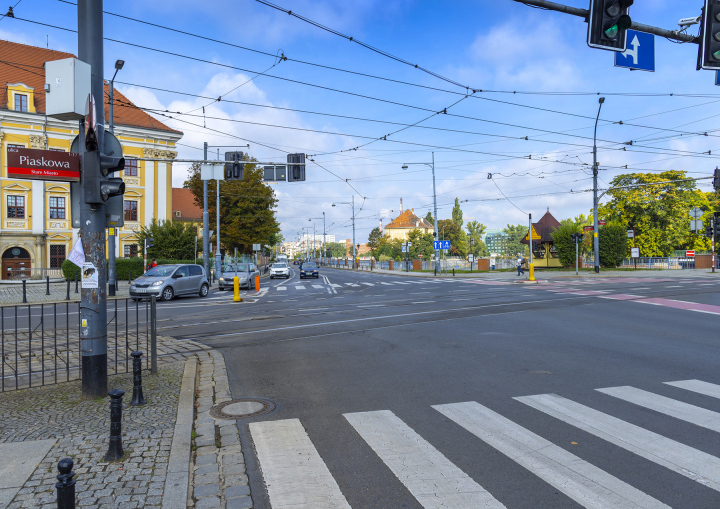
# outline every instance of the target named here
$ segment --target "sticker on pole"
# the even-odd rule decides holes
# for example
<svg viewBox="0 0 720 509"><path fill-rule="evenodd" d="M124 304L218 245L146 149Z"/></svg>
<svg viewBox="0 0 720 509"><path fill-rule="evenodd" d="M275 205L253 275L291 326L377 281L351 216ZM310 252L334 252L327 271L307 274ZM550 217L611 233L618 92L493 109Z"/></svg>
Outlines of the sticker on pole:
<svg viewBox="0 0 720 509"><path fill-rule="evenodd" d="M93 264L89 262L85 262L82 267L82 289L94 289L99 287L99 280L97 267Z"/></svg>

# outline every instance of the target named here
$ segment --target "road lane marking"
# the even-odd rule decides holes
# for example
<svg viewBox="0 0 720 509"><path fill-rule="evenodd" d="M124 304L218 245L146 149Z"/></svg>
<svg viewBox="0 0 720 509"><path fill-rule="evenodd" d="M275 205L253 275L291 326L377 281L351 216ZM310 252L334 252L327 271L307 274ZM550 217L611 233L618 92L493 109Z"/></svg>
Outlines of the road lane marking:
<svg viewBox="0 0 720 509"><path fill-rule="evenodd" d="M709 410L693 405L629 386L623 386L619 387L615 387L596 389L597 391L617 398L693 424L718 432L720 432L720 413Z"/></svg>
<svg viewBox="0 0 720 509"><path fill-rule="evenodd" d="M669 299L661 298L646 298L635 301L640 303L656 305L678 309L714 314L720 314L720 306L714 305L697 303L693 302Z"/></svg>
<svg viewBox="0 0 720 509"><path fill-rule="evenodd" d="M432 300L430 301L419 301L411 302L411 304L420 304L429 303L433 303L436 301L432 301Z"/></svg>
<svg viewBox="0 0 720 509"><path fill-rule="evenodd" d="M271 505L274 509L304 508L347 509L351 508L318 452L298 419L282 420L250 423L249 428L262 471Z"/></svg>
<svg viewBox="0 0 720 509"><path fill-rule="evenodd" d="M708 396L715 398L720 399L720 385L710 383L694 379L690 380L668 382L664 382L665 384L687 390Z"/></svg>
<svg viewBox="0 0 720 509"><path fill-rule="evenodd" d="M384 282L380 282L380 284L385 285L393 285L393 283Z"/></svg>
<svg viewBox="0 0 720 509"><path fill-rule="evenodd" d="M386 305L382 304L360 304L356 306L359 307L383 307Z"/></svg>
<svg viewBox="0 0 720 509"><path fill-rule="evenodd" d="M361 283L362 285L373 286L374 286L374 283L363 283L365 282Z"/></svg>
<svg viewBox="0 0 720 509"><path fill-rule="evenodd" d="M320 307L318 308L312 308L300 309L296 310L299 312L310 311L324 310L329 309L328 307Z"/></svg>
<svg viewBox="0 0 720 509"><path fill-rule="evenodd" d="M296 285L295 288L297 290L304 290L306 289L304 285Z"/></svg>
<svg viewBox="0 0 720 509"><path fill-rule="evenodd" d="M489 493L389 410L344 414L345 418L385 464L424 508L438 508L445 507L457 509L499 509L505 507Z"/></svg>
<svg viewBox="0 0 720 509"><path fill-rule="evenodd" d="M668 507L648 495L556 445L476 402L457 403L431 406L436 410L566 495L584 507L601 509L606 508L649 508Z"/></svg>
<svg viewBox="0 0 720 509"><path fill-rule="evenodd" d="M317 284L313 284L312 287L318 289L324 289L324 285Z"/></svg>
<svg viewBox="0 0 720 509"><path fill-rule="evenodd" d="M711 455L622 420L554 394L543 394L534 396L516 397L515 399L545 413L627 450L715 490L720 492L720 459Z"/></svg>
<svg viewBox="0 0 720 509"><path fill-rule="evenodd" d="M277 288L278 291L286 291L287 289L287 287L282 286Z"/></svg>

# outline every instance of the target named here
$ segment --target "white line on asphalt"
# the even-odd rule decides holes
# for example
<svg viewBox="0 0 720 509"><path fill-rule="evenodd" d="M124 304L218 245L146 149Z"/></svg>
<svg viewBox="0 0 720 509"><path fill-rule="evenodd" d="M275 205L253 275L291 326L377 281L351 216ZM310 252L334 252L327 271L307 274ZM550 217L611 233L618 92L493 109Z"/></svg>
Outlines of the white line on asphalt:
<svg viewBox="0 0 720 509"><path fill-rule="evenodd" d="M282 286L277 288L278 291L286 291L287 289L287 287Z"/></svg>
<svg viewBox="0 0 720 509"><path fill-rule="evenodd" d="M306 311L313 311L329 309L328 307L319 307L321 308L316 308L298 309L297 311L301 312Z"/></svg>
<svg viewBox="0 0 720 509"><path fill-rule="evenodd" d="M323 289L324 287L324 285L317 284L313 284L312 287L318 289Z"/></svg>
<svg viewBox="0 0 720 509"><path fill-rule="evenodd" d="M351 508L315 447L298 419L282 420L250 423L249 427L263 475L271 506L275 509L304 508L347 509Z"/></svg>
<svg viewBox="0 0 720 509"><path fill-rule="evenodd" d="M515 399L569 424L585 431L689 478L707 487L720 491L720 459L711 455L591 408L554 394L543 394L534 396L516 397Z"/></svg>
<svg viewBox="0 0 720 509"><path fill-rule="evenodd" d="M505 508L494 497L390 411L389 410L344 414L344 416L358 433L424 508L452 507L456 509Z"/></svg>
<svg viewBox="0 0 720 509"><path fill-rule="evenodd" d="M391 285L394 283L380 282L380 284L385 285Z"/></svg>
<svg viewBox="0 0 720 509"><path fill-rule="evenodd" d="M382 304L359 304L361 305L357 305L357 307L383 307L386 305Z"/></svg>
<svg viewBox="0 0 720 509"><path fill-rule="evenodd" d="M610 507L615 508L655 508L667 506L591 464L476 402L445 404L432 407L517 463L545 481L584 507L601 509Z"/></svg>
<svg viewBox="0 0 720 509"><path fill-rule="evenodd" d="M720 433L720 413L709 410L693 405L629 386L607 388L597 389L597 391L664 414Z"/></svg>
<svg viewBox="0 0 720 509"><path fill-rule="evenodd" d="M305 286L301 285L296 285L295 288L297 290L305 290Z"/></svg>
<svg viewBox="0 0 720 509"><path fill-rule="evenodd" d="M363 283L365 282L361 283L362 285L373 286L376 284L372 283Z"/></svg>
<svg viewBox="0 0 720 509"><path fill-rule="evenodd" d="M474 298L463 298L459 299L452 299L452 301L463 301L474 300Z"/></svg>
<svg viewBox="0 0 720 509"><path fill-rule="evenodd" d="M433 303L436 301L414 301L416 302L411 302L411 304L420 304L429 303Z"/></svg>
<svg viewBox="0 0 720 509"><path fill-rule="evenodd" d="M718 385L694 379L690 380L668 382L664 382L665 384L687 390L698 393L715 398L720 399L720 385Z"/></svg>

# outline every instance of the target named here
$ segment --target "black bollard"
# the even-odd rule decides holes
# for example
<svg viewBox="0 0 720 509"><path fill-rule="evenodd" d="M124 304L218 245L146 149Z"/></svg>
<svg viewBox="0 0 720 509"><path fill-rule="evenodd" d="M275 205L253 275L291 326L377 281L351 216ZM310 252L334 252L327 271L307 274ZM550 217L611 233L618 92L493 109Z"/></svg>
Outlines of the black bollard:
<svg viewBox="0 0 720 509"><path fill-rule="evenodd" d="M26 280L24 279L22 280L23 290L23 303L27 303L26 292Z"/></svg>
<svg viewBox="0 0 720 509"><path fill-rule="evenodd" d="M129 271L128 284L131 284L132 280L132 270Z"/></svg>
<svg viewBox="0 0 720 509"><path fill-rule="evenodd" d="M105 456L105 461L113 461L121 459L123 456L122 438L121 433L122 425L122 398L125 393L120 389L115 389L108 392L111 398L110 407L110 414L111 422L109 444L108 452Z"/></svg>
<svg viewBox="0 0 720 509"><path fill-rule="evenodd" d="M59 475L57 475L58 482L56 483L57 501L57 509L75 509L75 487L76 481L72 478L76 475L72 470L73 466L73 462L71 458L64 458L59 461L58 466Z"/></svg>
<svg viewBox="0 0 720 509"><path fill-rule="evenodd" d="M67 289L66 300L70 300L70 280L68 277L67 282Z"/></svg>
<svg viewBox="0 0 720 509"><path fill-rule="evenodd" d="M46 276L46 295L50 295L50 280L49 276Z"/></svg>
<svg viewBox="0 0 720 509"><path fill-rule="evenodd" d="M77 268L75 271L75 292L76 294L79 293L78 290L78 277Z"/></svg>
<svg viewBox="0 0 720 509"><path fill-rule="evenodd" d="M142 383L142 362L141 357L144 353L140 351L131 352L133 359L133 396L130 405L135 406L145 405L146 401L143 394Z"/></svg>
<svg viewBox="0 0 720 509"><path fill-rule="evenodd" d="M455 275L455 268L453 268L453 278Z"/></svg>

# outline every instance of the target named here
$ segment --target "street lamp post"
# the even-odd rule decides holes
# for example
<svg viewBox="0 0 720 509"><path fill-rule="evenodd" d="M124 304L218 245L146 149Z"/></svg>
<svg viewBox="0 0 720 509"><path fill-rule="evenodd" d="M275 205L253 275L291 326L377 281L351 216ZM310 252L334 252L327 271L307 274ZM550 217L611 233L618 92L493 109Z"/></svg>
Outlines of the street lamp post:
<svg viewBox="0 0 720 509"><path fill-rule="evenodd" d="M407 169L409 164L417 164L430 166L432 171L433 192L434 212L434 229L433 234L434 240L437 240L437 228L438 222L437 209L436 190L435 175L434 156L434 152L432 152L432 163L405 163L401 166L403 170ZM438 273L438 268L440 263L439 258L439 250L435 249L435 263L434 272L436 276Z"/></svg>
<svg viewBox="0 0 720 509"><path fill-rule="evenodd" d="M595 124L593 151L593 221L594 227L593 231L594 239L594 269L595 273L599 273L600 269L599 255L598 206L598 188L597 184L598 178L597 148L596 143L597 128L600 112L605 99L606 98L600 96L598 112Z"/></svg>
<svg viewBox="0 0 720 509"><path fill-rule="evenodd" d="M115 296L116 280L116 256L115 252L116 248L116 232L112 235L108 235L108 274L109 296ZM109 130L111 134L114 134L114 80L119 70L123 69L124 61L117 59L115 65L115 72L109 83Z"/></svg>
<svg viewBox="0 0 720 509"><path fill-rule="evenodd" d="M306 251L306 260L309 260L310 256L310 248L308 240L309 233L303 233L304 239L305 239ZM306 227L302 227L303 231L307 229L308 230L311 228L308 226Z"/></svg>
<svg viewBox="0 0 720 509"><path fill-rule="evenodd" d="M309 221L322 219L323 221L323 237L322 250L322 254L320 257L321 259L325 257L326 254L325 249L325 237L326 233L325 226L325 212L323 212L323 217L321 218L310 218Z"/></svg>
<svg viewBox="0 0 720 509"><path fill-rule="evenodd" d="M334 207L338 204L347 204L352 206L352 229L353 231L352 236L353 258L353 263L352 267L355 268L356 251L355 248L355 219L354 198L354 194L351 202L341 202L333 203L332 206Z"/></svg>

